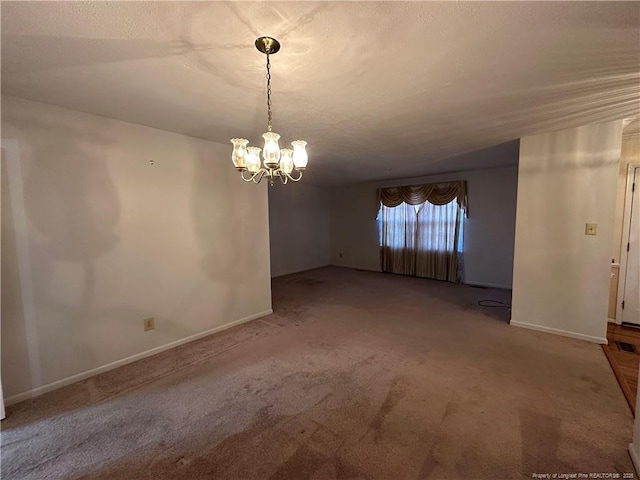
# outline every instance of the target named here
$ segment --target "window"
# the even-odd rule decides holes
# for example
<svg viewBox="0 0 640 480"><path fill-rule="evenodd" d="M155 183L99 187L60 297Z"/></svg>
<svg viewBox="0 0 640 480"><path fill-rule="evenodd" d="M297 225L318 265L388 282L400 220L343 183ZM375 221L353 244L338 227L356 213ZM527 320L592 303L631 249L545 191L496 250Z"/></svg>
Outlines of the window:
<svg viewBox="0 0 640 480"><path fill-rule="evenodd" d="M462 279L458 269L461 264L463 245L463 217L457 198L444 205L437 205L427 202L416 205L410 205L404 202L395 207L381 206L378 216L379 242L381 250L382 271L453 281Z"/></svg>

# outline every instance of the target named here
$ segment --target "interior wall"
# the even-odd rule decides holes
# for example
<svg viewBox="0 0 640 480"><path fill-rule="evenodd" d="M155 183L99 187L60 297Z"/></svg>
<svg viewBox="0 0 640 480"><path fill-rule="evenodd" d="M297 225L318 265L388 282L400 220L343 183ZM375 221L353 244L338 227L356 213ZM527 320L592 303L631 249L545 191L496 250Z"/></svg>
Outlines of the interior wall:
<svg viewBox="0 0 640 480"><path fill-rule="evenodd" d="M332 193L331 222L331 264L376 271L380 270L379 242L376 215L376 188L385 186L420 184L463 179L467 181L469 204L469 217L465 220L464 253L465 283L511 289L512 282L517 182L517 167L478 170L376 183L361 184L347 187L335 188Z"/></svg>
<svg viewBox="0 0 640 480"><path fill-rule="evenodd" d="M2 114L2 380L5 396L21 399L185 341L271 312L267 195L267 186L242 183L230 163L230 146L3 95ZM155 330L143 331L143 318L155 317Z"/></svg>
<svg viewBox="0 0 640 480"><path fill-rule="evenodd" d="M512 310L512 324L599 342L606 343L606 331L610 276L611 247L614 234L614 215L621 148L622 122L616 121L521 138L520 149ZM585 223L597 223L597 236L585 235Z"/></svg>
<svg viewBox="0 0 640 480"><path fill-rule="evenodd" d="M331 225L330 229L331 237L331 264L352 268L376 271L380 271L380 252L376 217L377 213L376 205L375 184L357 184L349 186L333 188L331 196Z"/></svg>
<svg viewBox="0 0 640 480"><path fill-rule="evenodd" d="M276 184L269 189L269 216L271 263L271 276L275 277L310 269L325 266L330 263L330 213L329 190L303 182L297 183L290 182L286 185Z"/></svg>

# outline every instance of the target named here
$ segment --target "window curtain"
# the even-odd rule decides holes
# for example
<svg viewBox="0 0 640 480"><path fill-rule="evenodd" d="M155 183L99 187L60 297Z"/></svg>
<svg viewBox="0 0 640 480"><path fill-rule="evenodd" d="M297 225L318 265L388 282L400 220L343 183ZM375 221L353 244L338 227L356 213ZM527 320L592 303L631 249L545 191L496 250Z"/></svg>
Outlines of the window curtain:
<svg viewBox="0 0 640 480"><path fill-rule="evenodd" d="M408 186L381 188L377 190L376 213L381 204L388 207L395 207L404 202L410 205L418 205L428 202L434 205L446 205L455 199L459 207L468 214L466 185L466 181L456 181L452 182L448 182Z"/></svg>
<svg viewBox="0 0 640 480"><path fill-rule="evenodd" d="M466 181L453 182L405 187L397 187L377 190L380 208L379 219L381 254L381 266L383 271L456 282L462 279L462 235L463 217L467 210Z"/></svg>
<svg viewBox="0 0 640 480"><path fill-rule="evenodd" d="M449 203L441 206L432 204L428 202L422 205L418 212L416 236L416 276L431 278L453 282L458 281L458 272L457 261L459 256L458 245L460 230L460 209L454 200Z"/></svg>
<svg viewBox="0 0 640 480"><path fill-rule="evenodd" d="M414 206L403 203L394 208L387 208L383 206L380 215L381 226L380 230L382 250L381 258L383 271L408 275L415 275L416 247L416 236L417 216Z"/></svg>

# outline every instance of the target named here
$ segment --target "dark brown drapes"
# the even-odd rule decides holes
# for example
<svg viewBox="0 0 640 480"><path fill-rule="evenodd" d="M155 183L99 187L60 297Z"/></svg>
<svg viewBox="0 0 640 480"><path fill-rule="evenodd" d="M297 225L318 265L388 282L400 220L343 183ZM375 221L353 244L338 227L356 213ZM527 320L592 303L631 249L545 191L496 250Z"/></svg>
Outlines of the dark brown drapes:
<svg viewBox="0 0 640 480"><path fill-rule="evenodd" d="M417 205L428 202L434 205L445 205L456 199L459 206L468 215L466 180L435 183L428 184L396 187L381 188L377 189L377 203L376 212L379 208L381 203L388 207L395 207L404 202L410 205Z"/></svg>

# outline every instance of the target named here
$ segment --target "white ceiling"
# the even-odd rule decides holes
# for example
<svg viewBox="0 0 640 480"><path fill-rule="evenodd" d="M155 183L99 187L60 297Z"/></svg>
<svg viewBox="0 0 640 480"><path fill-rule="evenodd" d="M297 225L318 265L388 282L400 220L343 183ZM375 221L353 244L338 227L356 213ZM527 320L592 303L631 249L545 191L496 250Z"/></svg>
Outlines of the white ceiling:
<svg viewBox="0 0 640 480"><path fill-rule="evenodd" d="M493 149L476 161L465 155L462 161L444 159L539 132L638 115L640 110L640 2L232 2L2 2L2 92L9 94L225 143L232 137L243 136L258 144L266 125L264 57L252 45L259 35L273 35L282 42L282 50L272 58L274 128L287 142L299 138L309 141L309 178L316 183L340 183L405 177L462 168L492 166L513 162L513 143Z"/></svg>

